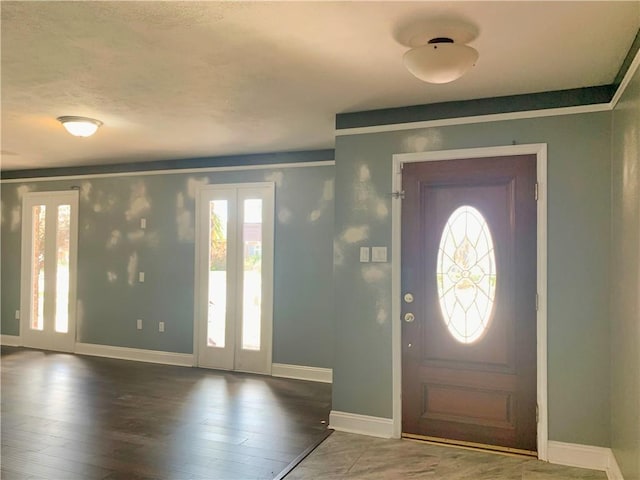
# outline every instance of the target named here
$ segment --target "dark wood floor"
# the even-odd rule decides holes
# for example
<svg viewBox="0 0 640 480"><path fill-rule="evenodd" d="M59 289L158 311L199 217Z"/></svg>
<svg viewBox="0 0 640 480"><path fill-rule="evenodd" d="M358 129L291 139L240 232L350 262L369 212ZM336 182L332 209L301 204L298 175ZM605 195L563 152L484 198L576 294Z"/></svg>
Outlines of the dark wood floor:
<svg viewBox="0 0 640 480"><path fill-rule="evenodd" d="M159 365L56 353L9 347L1 347L1 479L109 479L271 479L276 477L303 451L326 435L331 394L330 385L244 374Z"/></svg>

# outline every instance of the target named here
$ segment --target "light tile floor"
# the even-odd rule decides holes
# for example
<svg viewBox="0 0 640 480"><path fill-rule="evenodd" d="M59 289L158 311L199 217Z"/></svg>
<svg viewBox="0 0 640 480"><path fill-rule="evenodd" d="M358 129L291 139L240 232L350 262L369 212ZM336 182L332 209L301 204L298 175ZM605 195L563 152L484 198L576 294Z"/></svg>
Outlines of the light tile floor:
<svg viewBox="0 0 640 480"><path fill-rule="evenodd" d="M453 447L433 445L420 441L383 439L339 432L335 432L329 437L286 477L286 480L319 479L327 480L348 479L418 479L459 480L463 479L480 480L606 480L606 474L602 472L555 465L533 459L474 451Z"/></svg>

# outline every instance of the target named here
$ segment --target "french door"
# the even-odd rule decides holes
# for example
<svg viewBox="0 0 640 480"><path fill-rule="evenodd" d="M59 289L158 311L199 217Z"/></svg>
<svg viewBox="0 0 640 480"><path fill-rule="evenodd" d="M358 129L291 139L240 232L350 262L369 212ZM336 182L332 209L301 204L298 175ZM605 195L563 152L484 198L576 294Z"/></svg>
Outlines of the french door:
<svg viewBox="0 0 640 480"><path fill-rule="evenodd" d="M431 439L536 454L536 195L536 155L517 156L408 163L403 165L402 178L405 195L402 205L402 424L403 436Z"/></svg>
<svg viewBox="0 0 640 480"><path fill-rule="evenodd" d="M76 329L76 292L78 191L64 191L62 192L40 192L28 193L23 197L22 214L21 302L21 341L24 346L44 349L70 352L74 350Z"/></svg>
<svg viewBox="0 0 640 480"><path fill-rule="evenodd" d="M272 353L274 200L274 187L272 183L214 185L202 188L199 192L196 206L197 232L196 248L197 262L195 347L198 365L203 367L270 374Z"/></svg>

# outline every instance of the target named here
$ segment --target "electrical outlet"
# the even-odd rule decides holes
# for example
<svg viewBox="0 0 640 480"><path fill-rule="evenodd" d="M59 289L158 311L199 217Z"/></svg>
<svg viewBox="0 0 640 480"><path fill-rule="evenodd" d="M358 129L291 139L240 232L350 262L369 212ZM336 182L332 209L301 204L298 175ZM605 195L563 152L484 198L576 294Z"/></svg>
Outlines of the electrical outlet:
<svg viewBox="0 0 640 480"><path fill-rule="evenodd" d="M140 283L144 283L145 279L145 273L143 272L139 272L139 281Z"/></svg>
<svg viewBox="0 0 640 480"><path fill-rule="evenodd" d="M137 328L138 330L142 330L142 319L137 319Z"/></svg>
<svg viewBox="0 0 640 480"><path fill-rule="evenodd" d="M146 218L141 218L140 221L140 228L142 229L146 229Z"/></svg>
<svg viewBox="0 0 640 480"><path fill-rule="evenodd" d="M163 321L159 322L159 332L164 332L165 330L165 322L161 322Z"/></svg>

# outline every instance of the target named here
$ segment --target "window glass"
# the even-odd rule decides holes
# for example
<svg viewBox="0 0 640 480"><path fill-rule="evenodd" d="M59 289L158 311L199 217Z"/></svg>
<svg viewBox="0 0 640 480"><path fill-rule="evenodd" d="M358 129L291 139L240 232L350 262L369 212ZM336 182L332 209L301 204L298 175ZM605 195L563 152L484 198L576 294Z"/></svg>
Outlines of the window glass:
<svg viewBox="0 0 640 480"><path fill-rule="evenodd" d="M489 325L495 300L496 274L495 253L490 229L483 215L472 206L462 206L454 211L447 221L441 236L438 252L436 272L438 298L444 322L452 336L460 342L470 344L481 338Z"/></svg>

